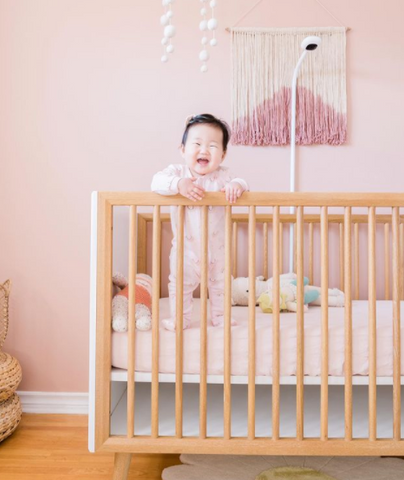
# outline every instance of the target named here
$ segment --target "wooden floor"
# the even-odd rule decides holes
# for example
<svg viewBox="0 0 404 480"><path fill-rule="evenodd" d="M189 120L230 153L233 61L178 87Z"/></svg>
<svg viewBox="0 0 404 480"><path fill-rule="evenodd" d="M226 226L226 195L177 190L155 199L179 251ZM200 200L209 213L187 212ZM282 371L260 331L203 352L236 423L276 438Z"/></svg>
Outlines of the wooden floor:
<svg viewBox="0 0 404 480"><path fill-rule="evenodd" d="M24 414L21 422L14 434L0 444L0 480L7 480L108 480L112 480L113 462L113 455L108 453L89 454L87 447L87 416L71 415L58 415ZM129 480L141 479L146 480L160 480L162 470L168 466L180 463L178 455L146 455L133 455L129 476Z"/></svg>

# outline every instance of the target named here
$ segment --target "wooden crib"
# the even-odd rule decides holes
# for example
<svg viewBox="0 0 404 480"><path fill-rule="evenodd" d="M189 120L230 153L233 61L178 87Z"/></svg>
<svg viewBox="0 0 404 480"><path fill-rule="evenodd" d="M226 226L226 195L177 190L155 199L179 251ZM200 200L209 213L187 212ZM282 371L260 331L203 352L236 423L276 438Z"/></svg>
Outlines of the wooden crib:
<svg viewBox="0 0 404 480"><path fill-rule="evenodd" d="M197 204L179 196L166 197L150 193L126 193L94 192L92 198L91 299L90 340L90 386L89 449L115 452L114 479L126 479L132 453L179 453L289 455L404 455L404 443L402 438L400 348L400 301L402 297L404 222L399 209L404 206L404 194L326 193L245 193L237 203L237 207L245 207L247 214L233 214L235 208L226 202L223 194L209 193ZM136 371L134 346L137 333L134 327L134 308L129 308L128 353L128 371L118 372L111 368L111 317L113 246L113 208L122 206L129 207L129 306L135 303L134 281L136 272L146 272L147 224L152 223L152 271L153 285L152 368L150 374L150 435L136 435L134 426L139 375ZM201 235L202 251L200 297L200 372L195 381L199 384L199 434L192 437L183 435L184 395L182 305L184 208L201 206L202 231ZM221 379L223 391L223 433L219 438L207 434L207 392L208 388L207 355L208 214L210 206L223 206L225 210L225 278L224 373ZM162 222L170 219L162 210L168 206L178 206L178 225L176 371L170 380L175 382L175 433L161 436L159 422L160 383L168 378L159 373L159 306L161 286L161 262ZM291 223L295 225L295 262L297 277L298 310L296 316L296 374L290 382L295 386L295 436L285 438L280 431L280 388L287 381L280 376L280 351L279 276L283 268L279 259L283 257L283 226ZM256 402L257 380L255 370L256 336L255 277L260 274L266 276L274 276L274 312L272 318L272 376L264 380L271 386L271 401L267 413L271 420L271 436L256 437ZM238 224L247 223L249 295L248 320L248 374L244 380L234 378L231 371L231 275L237 275L237 253ZM321 315L321 376L313 379L304 375L304 330L303 279L305 269L312 283L316 257L313 244L313 228L320 230L320 263L322 298ZM329 350L328 306L329 268L331 256L329 252L329 226L332 222L339 224L338 259L339 278L345 295L344 320L344 376L338 379L330 377L328 372ZM352 302L359 297L359 224L367 224L367 244L368 286L366 298L368 302L369 369L368 376L357 378L352 373ZM393 375L389 378L376 376L376 256L376 229L382 228L384 236L384 298L392 300L393 358ZM320 432L316 438L305 436L304 388L307 383L316 383L320 391ZM379 438L377 431L377 389L379 384L392 385L392 434L390 438ZM241 437L232 436L232 389L236 380L247 385L246 435ZM366 385L368 402L368 438L356 438L353 434L353 393L356 384ZM115 435L111 433L111 398L113 386L118 381L126 386L126 434ZM344 392L343 435L339 438L329 438L329 388L337 383ZM256 266L256 239L258 229L263 239L263 262ZM282 214L281 209L296 206L296 214ZM305 264L304 237L308 238L308 258ZM271 229L272 253L268 248L268 233ZM151 207L152 214L141 213L143 207ZM337 206L340 213L331 214L330 210ZM352 208L367 212L354 215ZM377 208L384 213L375 215ZM271 262L272 272L267 271Z"/></svg>

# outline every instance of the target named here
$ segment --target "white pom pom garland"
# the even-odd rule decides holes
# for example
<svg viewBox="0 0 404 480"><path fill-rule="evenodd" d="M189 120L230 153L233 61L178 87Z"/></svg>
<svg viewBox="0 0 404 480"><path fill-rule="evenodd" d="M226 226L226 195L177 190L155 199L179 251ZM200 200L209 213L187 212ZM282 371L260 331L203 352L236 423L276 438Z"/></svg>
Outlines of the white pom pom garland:
<svg viewBox="0 0 404 480"><path fill-rule="evenodd" d="M210 57L207 47L215 47L218 43L215 37L215 31L218 27L218 21L214 15L214 10L217 6L217 0L200 0L201 4L200 15L203 17L199 24L199 28L201 32L211 31L212 35L210 41L206 33L203 34L201 42L204 48L199 52L199 59L203 64L200 69L203 74L209 69L206 63ZM164 9L164 13L160 18L160 22L164 29L164 35L161 41L164 53L161 58L162 63L166 63L169 59L169 54L174 53L174 46L171 39L176 35L176 28L171 23L173 15L172 6L176 0L162 0L162 5ZM207 19L208 13L207 2L211 10L209 17Z"/></svg>
<svg viewBox="0 0 404 480"><path fill-rule="evenodd" d="M207 22L206 20L202 20L199 25L200 30L203 31L207 30Z"/></svg>
<svg viewBox="0 0 404 480"><path fill-rule="evenodd" d="M172 25L167 25L164 29L164 36L170 38L174 37L176 33L175 27Z"/></svg>
<svg viewBox="0 0 404 480"><path fill-rule="evenodd" d="M216 29L218 25L218 22L216 18L210 18L207 25L209 30L211 30L211 31Z"/></svg>
<svg viewBox="0 0 404 480"><path fill-rule="evenodd" d="M209 52L206 50L202 50L199 55L199 59L204 62L209 60Z"/></svg>

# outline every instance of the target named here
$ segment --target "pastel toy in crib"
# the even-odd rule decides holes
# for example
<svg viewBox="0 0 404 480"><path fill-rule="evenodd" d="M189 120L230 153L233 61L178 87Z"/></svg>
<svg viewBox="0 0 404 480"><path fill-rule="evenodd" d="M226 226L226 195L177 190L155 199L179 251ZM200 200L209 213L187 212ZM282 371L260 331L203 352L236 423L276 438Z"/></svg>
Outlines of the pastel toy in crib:
<svg viewBox="0 0 404 480"><path fill-rule="evenodd" d="M232 305L247 306L249 298L249 277L239 277L233 278L232 276ZM266 279L262 276L257 276L255 282L255 289L256 305L258 304L258 300L261 294L272 288L273 278ZM289 284L298 277L293 273L288 273L280 275L280 284L281 286ZM307 278L304 280L308 282Z"/></svg>
<svg viewBox="0 0 404 480"><path fill-rule="evenodd" d="M150 276L145 274L137 274L135 285L135 298L136 306L135 310L136 328L143 331L150 330L151 326L152 280ZM112 304L112 327L115 332L126 332L128 329L128 296L129 288L127 280L122 274L117 273L113 275L113 285L120 289L117 294L113 297Z"/></svg>
<svg viewBox="0 0 404 480"><path fill-rule="evenodd" d="M344 307L345 303L345 297L344 292L336 288L329 288L328 291L328 307ZM313 300L313 305L321 306L322 299L321 292L321 288L316 286L312 286L308 285L307 288L309 291L313 290L318 292L318 297L314 302Z"/></svg>
<svg viewBox="0 0 404 480"><path fill-rule="evenodd" d="M297 282L295 279L291 280L284 277L280 279L280 298L279 303L281 311L297 312ZM258 302L261 308L264 313L273 313L273 287L272 282L269 285L268 290L260 295ZM308 311L308 304L316 300L320 294L315 290L309 290L306 288L308 285L308 278L304 277L304 311Z"/></svg>
<svg viewBox="0 0 404 480"><path fill-rule="evenodd" d="M232 276L232 305L247 306L249 297L249 277L239 277L233 278ZM257 276L255 283L255 289L256 305L259 297L267 288L267 282L263 276Z"/></svg>

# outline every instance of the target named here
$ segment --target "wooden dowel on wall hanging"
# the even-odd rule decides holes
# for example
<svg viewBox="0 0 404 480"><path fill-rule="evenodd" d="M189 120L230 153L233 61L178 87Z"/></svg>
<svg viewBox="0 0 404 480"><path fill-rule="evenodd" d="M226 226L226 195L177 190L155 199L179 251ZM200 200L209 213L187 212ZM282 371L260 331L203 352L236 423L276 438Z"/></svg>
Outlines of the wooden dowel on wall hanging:
<svg viewBox="0 0 404 480"><path fill-rule="evenodd" d="M226 27L225 30L227 33L231 33L232 29L235 28L239 28L237 27ZM346 27L346 32L348 32L352 30L351 27ZM251 27L252 29L255 27Z"/></svg>

